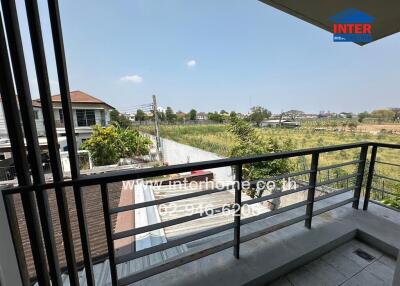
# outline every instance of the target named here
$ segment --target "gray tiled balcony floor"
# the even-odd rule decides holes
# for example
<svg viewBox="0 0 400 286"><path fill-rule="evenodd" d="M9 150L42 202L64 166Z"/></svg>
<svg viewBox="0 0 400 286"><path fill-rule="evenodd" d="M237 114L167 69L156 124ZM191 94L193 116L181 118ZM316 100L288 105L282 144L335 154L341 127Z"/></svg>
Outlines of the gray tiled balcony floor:
<svg viewBox="0 0 400 286"><path fill-rule="evenodd" d="M357 285L363 286L367 285L371 286L384 285L391 286L396 262L394 259L385 255L379 251L357 240L353 240L328 253L316 260L295 270L271 284L269 286L334 286L338 285L349 286L353 286ZM371 261L365 260L353 252L360 249L375 257Z"/></svg>

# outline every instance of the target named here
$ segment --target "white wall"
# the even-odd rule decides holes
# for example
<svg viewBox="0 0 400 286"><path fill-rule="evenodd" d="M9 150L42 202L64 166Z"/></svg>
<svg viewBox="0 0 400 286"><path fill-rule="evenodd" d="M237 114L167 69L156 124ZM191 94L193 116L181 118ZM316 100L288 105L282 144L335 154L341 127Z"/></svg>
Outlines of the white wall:
<svg viewBox="0 0 400 286"><path fill-rule="evenodd" d="M38 136L45 136L45 131L43 115L41 109L42 108L36 107L33 108L34 111L38 111L38 119L35 119L36 129L37 127L37 132Z"/></svg>
<svg viewBox="0 0 400 286"><path fill-rule="evenodd" d="M215 160L225 158L219 156L214 153L209 152L187 145L183 144L170 140L162 138L161 141L164 158L164 161L171 165L198 162L202 161ZM214 174L215 180L222 181L233 181L232 171L232 167L224 167L222 168L210 169ZM154 137L151 138L154 140Z"/></svg>
<svg viewBox="0 0 400 286"><path fill-rule="evenodd" d="M43 121L43 115L41 109L37 107L33 107L34 112L35 111L38 111L38 119L35 119L35 122L37 130L38 136L45 136L45 129ZM8 137L8 135L6 123L4 114L3 105L1 101L0 103L0 107L1 105L0 112L0 138Z"/></svg>
<svg viewBox="0 0 400 286"><path fill-rule="evenodd" d="M110 109L105 106L100 106L98 107L93 105L87 104L73 104L73 113L74 125L77 126L76 109L94 109L95 113L96 123L101 125L101 110L104 110L106 123L107 125L110 121L110 113L111 109ZM38 112L38 119L35 119L37 130L38 136L45 136L45 129L43 120L43 114L41 108L37 107L32 108ZM0 138L7 138L8 135L2 102L0 100ZM54 108L54 116L56 121L60 121L59 109L61 109L61 105L55 103Z"/></svg>
<svg viewBox="0 0 400 286"><path fill-rule="evenodd" d="M1 101L0 104L0 134L0 138L3 138L8 137L7 126L6 128L6 123L4 115L3 105Z"/></svg>

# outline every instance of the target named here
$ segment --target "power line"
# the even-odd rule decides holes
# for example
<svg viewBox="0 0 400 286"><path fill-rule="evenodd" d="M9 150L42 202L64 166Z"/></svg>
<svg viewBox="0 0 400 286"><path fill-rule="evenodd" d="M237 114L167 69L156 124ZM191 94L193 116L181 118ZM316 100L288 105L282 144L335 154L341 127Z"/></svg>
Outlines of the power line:
<svg viewBox="0 0 400 286"><path fill-rule="evenodd" d="M149 112L153 110L153 104L151 103L147 103L149 104L144 104L131 106L127 108L122 109L118 110L123 113L135 113L138 111L136 110L141 110L145 112Z"/></svg>

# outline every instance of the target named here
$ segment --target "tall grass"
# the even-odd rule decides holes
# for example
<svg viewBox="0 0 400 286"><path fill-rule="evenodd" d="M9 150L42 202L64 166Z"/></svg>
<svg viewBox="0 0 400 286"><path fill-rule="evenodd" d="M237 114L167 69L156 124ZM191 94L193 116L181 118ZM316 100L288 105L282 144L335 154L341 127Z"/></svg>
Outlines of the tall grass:
<svg viewBox="0 0 400 286"><path fill-rule="evenodd" d="M294 129L267 128L259 130L263 136L270 136L283 141L290 138L295 149L299 149L368 141L400 144L400 136L382 132L376 135L367 133L361 133L342 131L318 130L308 128ZM229 150L235 144L234 139L227 129L225 125L194 125L190 126L161 126L161 136L181 143L189 145L224 156L229 156ZM343 151L329 153L325 153L320 156L320 166L327 166L344 162L358 159L360 149L352 149ZM344 167L339 170L332 170L329 174L325 171L320 174L320 180L330 179L347 174L352 174L356 172L356 166L351 165ZM390 162L399 164L400 160L395 161L400 157L400 151L391 149L381 149L378 153L378 160L386 162ZM376 164L376 173L396 179L400 179L400 168L388 165ZM384 184L381 180L376 180L374 186L378 188L383 188L395 191L400 194L400 184L392 181L385 180ZM309 168L310 164L310 156L297 159L297 170L303 170ZM142 126L141 131L153 133L153 128L150 126ZM382 199L378 195L374 195L375 198Z"/></svg>

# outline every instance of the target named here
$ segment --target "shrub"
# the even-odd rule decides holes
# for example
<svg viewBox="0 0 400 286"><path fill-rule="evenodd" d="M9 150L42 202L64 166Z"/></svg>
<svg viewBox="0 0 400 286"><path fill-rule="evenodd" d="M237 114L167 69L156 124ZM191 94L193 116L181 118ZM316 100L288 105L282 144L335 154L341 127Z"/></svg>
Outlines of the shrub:
<svg viewBox="0 0 400 286"><path fill-rule="evenodd" d="M249 123L234 117L233 117L228 128L229 132L231 132L235 138L235 144L230 148L230 157L238 157L271 153L291 150L293 145L290 140L283 142L282 143L270 136L263 136L254 128ZM269 177L279 175L284 173L288 173L294 169L294 163L287 159L280 160L266 161L250 164L243 165L243 179L249 181L254 180L265 179ZM248 194L253 197L255 196L255 190L251 190Z"/></svg>
<svg viewBox="0 0 400 286"><path fill-rule="evenodd" d="M90 152L92 156L93 160L96 165L107 165L117 163L120 158L131 158L136 156L145 155L149 153L152 143L150 139L142 135L136 130L128 128L122 128L118 125L114 124L104 128L97 125L93 127L93 133L91 137L82 144L81 148Z"/></svg>

